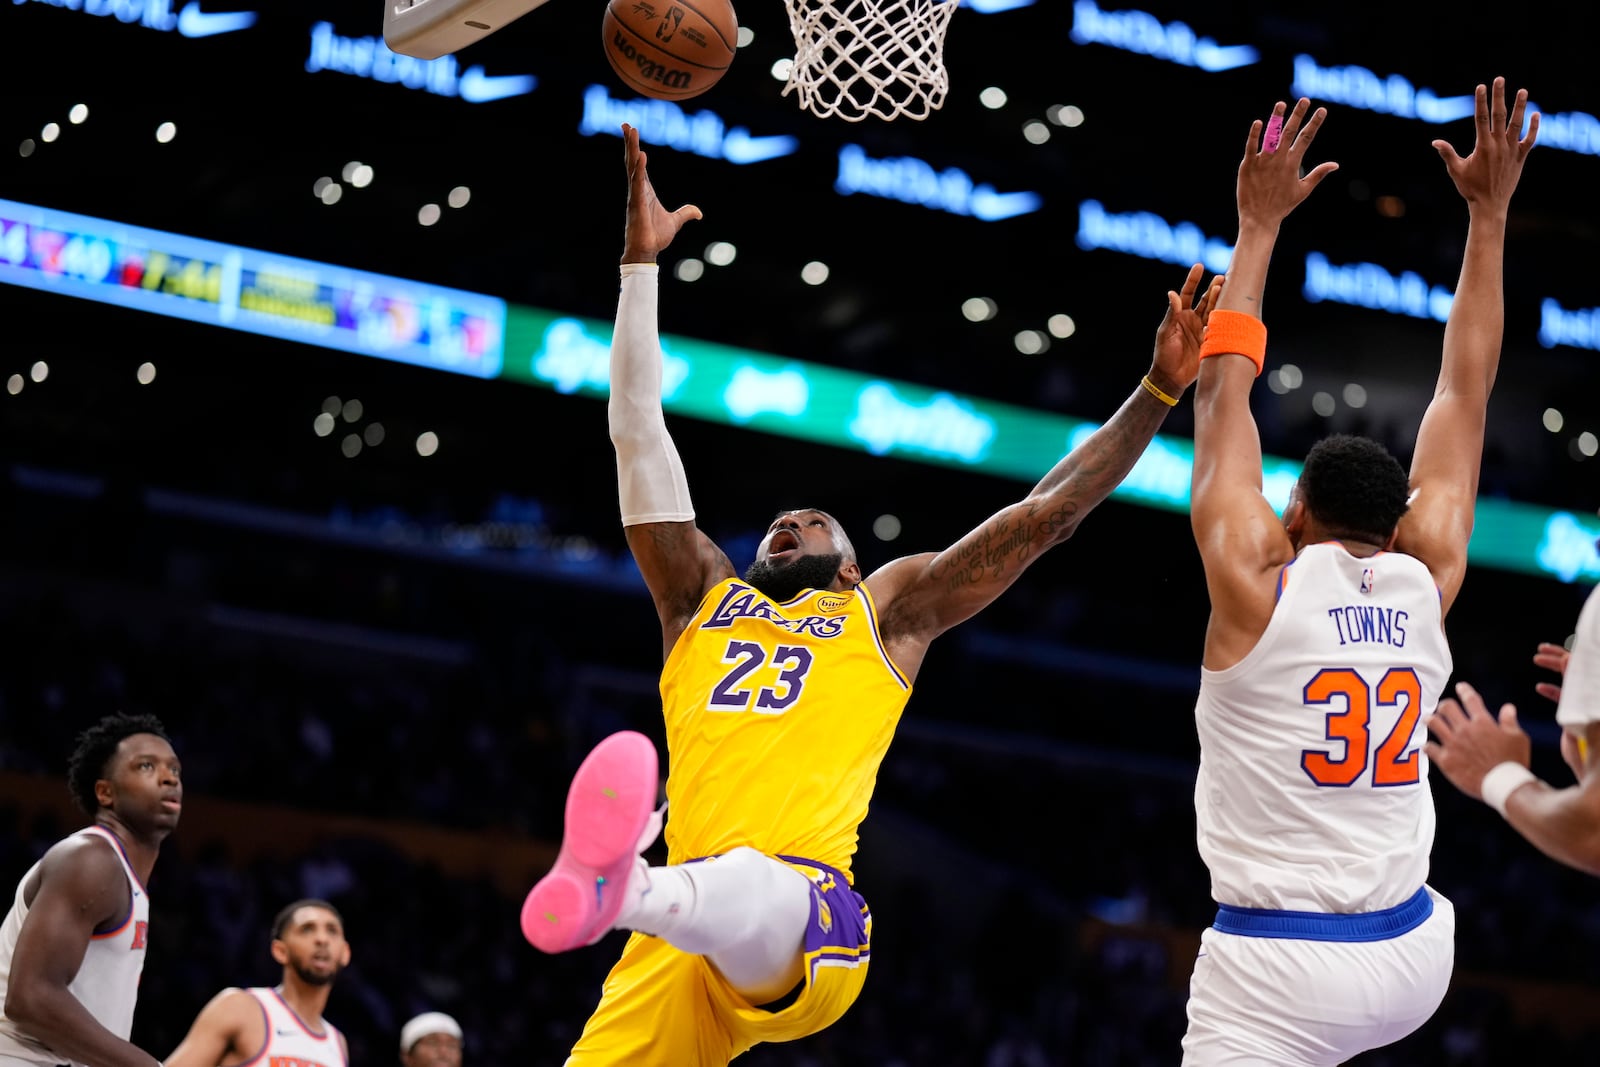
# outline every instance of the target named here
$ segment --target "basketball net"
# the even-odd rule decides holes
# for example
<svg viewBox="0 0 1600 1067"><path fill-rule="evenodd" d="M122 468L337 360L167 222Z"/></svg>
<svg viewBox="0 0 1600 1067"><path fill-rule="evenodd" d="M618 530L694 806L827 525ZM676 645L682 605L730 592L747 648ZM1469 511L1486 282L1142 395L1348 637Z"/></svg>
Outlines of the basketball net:
<svg viewBox="0 0 1600 1067"><path fill-rule="evenodd" d="M944 40L950 19L960 0L785 0L797 49L783 96L796 91L800 107L822 118L835 117L854 122L873 116L888 121L903 115L920 121L942 106L948 90L948 78L943 59Z"/></svg>

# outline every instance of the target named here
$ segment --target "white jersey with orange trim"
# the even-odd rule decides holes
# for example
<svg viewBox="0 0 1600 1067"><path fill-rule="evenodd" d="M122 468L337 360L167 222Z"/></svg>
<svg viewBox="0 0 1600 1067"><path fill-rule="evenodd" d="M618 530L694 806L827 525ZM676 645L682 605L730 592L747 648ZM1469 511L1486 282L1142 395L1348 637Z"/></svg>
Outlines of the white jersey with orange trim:
<svg viewBox="0 0 1600 1067"><path fill-rule="evenodd" d="M1335 541L1306 546L1281 574L1277 602L1265 632L1245 659L1222 671L1203 670L1196 715L1202 756L1196 788L1197 839L1217 903L1249 908L1353 914L1384 909L1408 900L1426 881L1436 819L1423 754L1425 728L1452 671L1452 659L1443 630L1440 593L1427 567L1417 558L1392 552L1357 558Z"/></svg>
<svg viewBox="0 0 1600 1067"><path fill-rule="evenodd" d="M276 989L252 988L244 990L255 999L263 1012L265 1031L264 1046L244 1067L347 1067L338 1029L324 1018L319 1030L313 1030L290 1008Z"/></svg>
<svg viewBox="0 0 1600 1067"><path fill-rule="evenodd" d="M133 871L117 835L102 827L92 826L73 834L99 837L110 843L126 876L131 907L114 929L92 936L82 962L68 989L103 1027L125 1041L130 1037L140 977L145 962L150 899ZM29 909L23 891L40 866L36 862L18 883L13 906L0 925L0 1062L14 1061L54 1066L72 1062L22 1030L2 1014L13 956Z"/></svg>

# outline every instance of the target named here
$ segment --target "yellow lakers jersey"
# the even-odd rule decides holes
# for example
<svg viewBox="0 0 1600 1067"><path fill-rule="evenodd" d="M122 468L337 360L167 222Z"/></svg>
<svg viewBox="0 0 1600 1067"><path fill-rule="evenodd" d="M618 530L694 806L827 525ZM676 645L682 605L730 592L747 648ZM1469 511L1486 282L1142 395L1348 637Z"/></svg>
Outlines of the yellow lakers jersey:
<svg viewBox="0 0 1600 1067"><path fill-rule="evenodd" d="M880 765L912 688L884 650L873 600L863 585L846 592L810 590L790 602L775 603L740 579L728 578L710 589L669 655L660 680L668 748L668 818L665 833L671 863L720 854L740 846L819 861L847 874Z"/></svg>

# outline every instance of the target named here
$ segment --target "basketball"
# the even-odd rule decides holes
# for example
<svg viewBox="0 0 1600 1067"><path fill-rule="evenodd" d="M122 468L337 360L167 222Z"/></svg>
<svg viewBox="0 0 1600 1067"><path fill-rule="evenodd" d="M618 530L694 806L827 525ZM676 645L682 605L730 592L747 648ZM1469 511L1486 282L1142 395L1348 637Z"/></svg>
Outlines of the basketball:
<svg viewBox="0 0 1600 1067"><path fill-rule="evenodd" d="M684 100L698 95L713 87L732 63L739 27L730 0L609 0L603 20L604 48L608 61L626 86L643 95L664 100Z"/></svg>

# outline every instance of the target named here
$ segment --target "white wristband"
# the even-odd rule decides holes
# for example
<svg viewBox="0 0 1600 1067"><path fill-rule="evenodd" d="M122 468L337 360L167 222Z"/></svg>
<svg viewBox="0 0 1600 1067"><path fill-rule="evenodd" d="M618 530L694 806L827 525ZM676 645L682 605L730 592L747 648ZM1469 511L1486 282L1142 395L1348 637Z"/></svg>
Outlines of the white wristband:
<svg viewBox="0 0 1600 1067"><path fill-rule="evenodd" d="M1505 761L1490 769L1484 777L1480 787L1482 799L1503 817L1506 817L1506 803L1512 793L1525 784L1539 780L1529 769L1513 761Z"/></svg>

